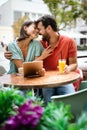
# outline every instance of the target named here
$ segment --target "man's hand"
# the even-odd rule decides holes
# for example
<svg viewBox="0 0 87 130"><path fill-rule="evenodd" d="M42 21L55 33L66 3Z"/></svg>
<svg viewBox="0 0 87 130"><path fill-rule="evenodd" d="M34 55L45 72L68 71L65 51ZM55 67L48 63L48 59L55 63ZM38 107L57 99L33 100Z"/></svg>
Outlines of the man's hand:
<svg viewBox="0 0 87 130"><path fill-rule="evenodd" d="M4 57L9 60L11 60L12 54L12 52L8 51L8 46L6 44L5 48Z"/></svg>

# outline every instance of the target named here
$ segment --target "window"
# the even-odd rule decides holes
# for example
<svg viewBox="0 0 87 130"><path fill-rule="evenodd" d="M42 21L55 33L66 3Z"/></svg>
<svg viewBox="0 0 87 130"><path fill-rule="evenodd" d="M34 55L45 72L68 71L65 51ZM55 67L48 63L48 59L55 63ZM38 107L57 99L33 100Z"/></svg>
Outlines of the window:
<svg viewBox="0 0 87 130"><path fill-rule="evenodd" d="M36 19L36 14L34 13L31 14L31 19L34 20Z"/></svg>
<svg viewBox="0 0 87 130"><path fill-rule="evenodd" d="M16 21L20 18L22 17L22 12L18 11L15 11L14 14L14 21Z"/></svg>
<svg viewBox="0 0 87 130"><path fill-rule="evenodd" d="M38 14L38 18L44 16L42 14Z"/></svg>
<svg viewBox="0 0 87 130"><path fill-rule="evenodd" d="M29 17L29 13L27 12L23 13L26 14L24 15Z"/></svg>

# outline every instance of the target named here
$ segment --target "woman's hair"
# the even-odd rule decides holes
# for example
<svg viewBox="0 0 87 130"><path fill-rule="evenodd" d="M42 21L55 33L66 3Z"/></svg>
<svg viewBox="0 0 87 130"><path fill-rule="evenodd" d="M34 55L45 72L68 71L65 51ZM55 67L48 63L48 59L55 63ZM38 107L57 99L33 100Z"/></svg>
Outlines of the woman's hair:
<svg viewBox="0 0 87 130"><path fill-rule="evenodd" d="M29 37L29 36L24 29L25 26L28 27L35 22L33 21L25 21L22 25L20 31L20 35L18 39L16 40L19 41L20 41Z"/></svg>

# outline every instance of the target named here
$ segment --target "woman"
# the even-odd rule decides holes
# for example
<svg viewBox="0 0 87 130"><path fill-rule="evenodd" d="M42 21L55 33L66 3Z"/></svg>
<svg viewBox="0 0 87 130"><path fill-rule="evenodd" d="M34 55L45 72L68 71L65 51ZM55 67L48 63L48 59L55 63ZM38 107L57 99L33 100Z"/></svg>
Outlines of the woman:
<svg viewBox="0 0 87 130"><path fill-rule="evenodd" d="M31 21L26 21L26 23L25 21L21 27L20 31L20 35L18 39L17 40L10 43L9 42L8 49L8 50L12 52L12 58L10 62L10 71L9 69L8 74L15 73L17 73L19 68L22 67L23 63L23 62L32 61L38 59L38 61L41 54L44 49L40 42L34 39L35 38L36 38L38 33L36 27L35 22ZM42 70L42 73L39 74L43 75L44 72Z"/></svg>

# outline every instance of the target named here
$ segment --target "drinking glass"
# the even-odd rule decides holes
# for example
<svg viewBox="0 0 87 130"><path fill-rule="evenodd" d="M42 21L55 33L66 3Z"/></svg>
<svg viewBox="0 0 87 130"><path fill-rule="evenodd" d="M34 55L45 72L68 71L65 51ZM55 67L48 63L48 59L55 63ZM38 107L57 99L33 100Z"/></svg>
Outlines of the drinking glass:
<svg viewBox="0 0 87 130"><path fill-rule="evenodd" d="M60 73L64 73L64 69L66 65L66 59L59 59L58 63L59 61L59 71Z"/></svg>

